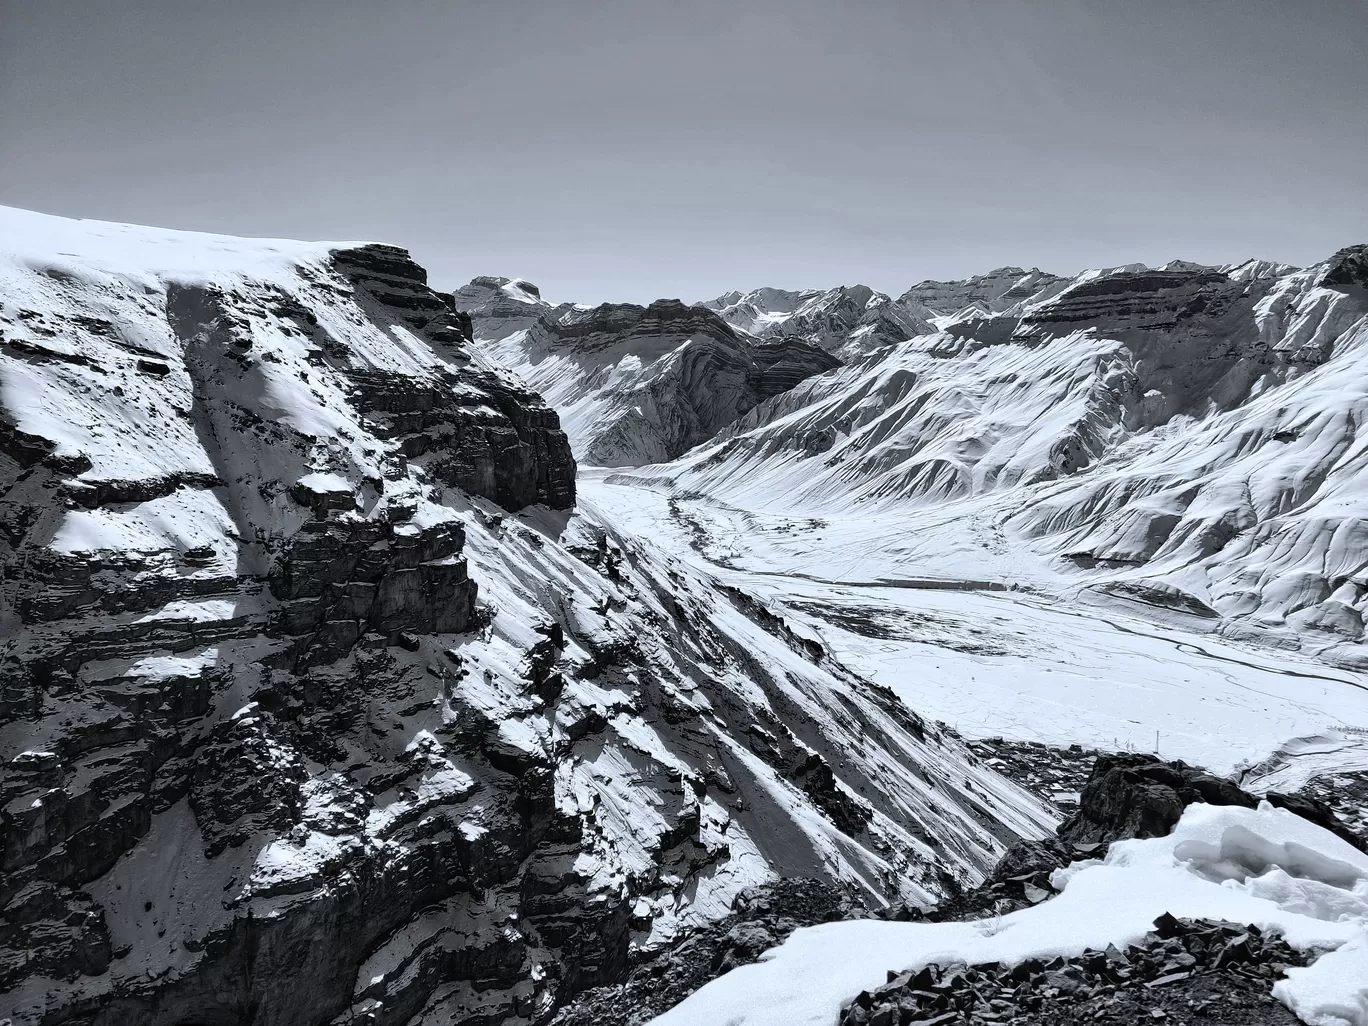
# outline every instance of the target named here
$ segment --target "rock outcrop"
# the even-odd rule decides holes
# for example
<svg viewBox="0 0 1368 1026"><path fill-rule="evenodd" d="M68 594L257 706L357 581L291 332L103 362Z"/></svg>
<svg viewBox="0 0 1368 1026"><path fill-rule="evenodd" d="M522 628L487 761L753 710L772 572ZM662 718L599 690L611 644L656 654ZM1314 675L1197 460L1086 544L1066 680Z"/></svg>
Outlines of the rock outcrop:
<svg viewBox="0 0 1368 1026"><path fill-rule="evenodd" d="M1012 966L928 966L915 972L891 973L887 985L859 994L842 1012L839 1026L898 1026L903 1023L982 1024L1013 1022L1060 1026L1097 1023L1129 1024L1141 1021L1183 1021L1197 1015L1203 1022L1233 1026L1293 1026L1300 1020L1269 996L1270 985L1289 968L1304 965L1307 959L1276 935L1266 934L1255 925L1178 918L1166 915L1155 921L1155 929L1138 945L1087 951L1075 958L1031 959Z"/></svg>
<svg viewBox="0 0 1368 1026"><path fill-rule="evenodd" d="M515 373L558 410L578 459L591 465L632 466L669 460L702 442L761 403L813 375L839 366L840 361L809 341L791 336L760 341L735 330L713 310L664 299L648 305L606 304L591 308L550 308L523 285L503 279L477 279L455 293L455 301L469 311L486 353Z"/></svg>
<svg viewBox="0 0 1368 1026"><path fill-rule="evenodd" d="M1082 792L1079 810L1058 829L1058 837L1069 843L1108 843L1115 840L1163 836L1171 832L1186 807L1194 802L1255 808L1261 798L1280 808L1284 808L1344 839L1361 851L1368 851L1368 840L1351 829L1323 802L1309 794L1272 792L1256 795L1242 789L1236 782L1179 761L1163 761L1150 755L1125 753L1100 755Z"/></svg>
<svg viewBox="0 0 1368 1026"><path fill-rule="evenodd" d="M1240 789L1234 782L1177 761L1168 763L1143 754L1100 755L1082 792L1079 811L1059 828L1058 837L1068 842L1093 843L1164 836L1171 832L1187 805L1200 801L1210 804L1255 807L1258 800Z"/></svg>

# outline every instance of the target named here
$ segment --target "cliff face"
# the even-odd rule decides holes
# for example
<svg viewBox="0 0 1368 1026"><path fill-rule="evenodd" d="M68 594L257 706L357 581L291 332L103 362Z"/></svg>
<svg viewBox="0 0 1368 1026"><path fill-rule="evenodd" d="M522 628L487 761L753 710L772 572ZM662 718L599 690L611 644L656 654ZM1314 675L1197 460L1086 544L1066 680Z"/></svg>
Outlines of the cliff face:
<svg viewBox="0 0 1368 1026"><path fill-rule="evenodd" d="M0 574L0 739L3 743L0 993L23 988L26 1009L60 1020L89 1007L101 1022L168 1022L207 1015L270 1022L317 1020L339 973L350 974L362 952L424 904L458 892L473 874L501 872L457 845L426 845L397 865L384 848L396 822L347 850L326 831L355 817L356 794L308 768L363 757L339 739L375 713L377 696L413 686L393 653L417 650L420 638L474 628L477 586L467 575L464 524L442 497L447 488L492 499L511 511L536 502L564 509L574 504L574 463L555 414L537 397L470 355L468 329L402 249L277 245L68 222L7 211L22 248L0 268L0 424ZM297 892L339 858L354 856L353 881L306 914L239 915L248 894ZM511 848L526 851L551 819L545 780L507 796ZM267 830L303 832L287 883L240 845ZM435 754L441 746L394 759L394 782L423 765L441 766L428 790L474 786ZM126 877L97 900L98 881L140 856L171 872L165 886ZM131 959L156 983L109 988L109 968ZM35 985L76 975L64 996L38 1000ZM200 868L188 877L173 870L188 858ZM182 978L188 959L205 967Z"/></svg>
<svg viewBox="0 0 1368 1026"><path fill-rule="evenodd" d="M503 279L478 279L455 294L457 303L469 303L477 334L491 357L511 369L560 411L577 455L584 463L606 466L631 466L671 459L703 441L762 402L806 378L839 366L839 360L798 336L759 341L734 329L714 311L675 300L659 300L648 305L606 304L591 308L551 308Z"/></svg>
<svg viewBox="0 0 1368 1026"><path fill-rule="evenodd" d="M615 532L591 511L573 514L575 464L555 413L470 346L466 321L401 249L206 236L0 212L0 478L0 1008L19 1024L371 1024L540 1021L576 990L622 977L630 946L659 943L690 923L719 917L740 890L783 873L862 882L868 900L927 900L988 867L1009 841L1048 829L1051 814L879 689L848 688L840 670L761 601ZM783 349L758 348L737 371L761 392L793 379Z"/></svg>

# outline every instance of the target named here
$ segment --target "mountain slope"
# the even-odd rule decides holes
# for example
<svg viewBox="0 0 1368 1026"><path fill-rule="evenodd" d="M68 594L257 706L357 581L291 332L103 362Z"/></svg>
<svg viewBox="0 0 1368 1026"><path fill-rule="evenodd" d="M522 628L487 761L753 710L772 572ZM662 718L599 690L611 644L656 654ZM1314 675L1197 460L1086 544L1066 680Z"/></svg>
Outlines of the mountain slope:
<svg viewBox="0 0 1368 1026"><path fill-rule="evenodd" d="M1016 307L1046 297L1069 285L1069 279L1033 268L1028 271L1018 267L1003 267L965 280L947 282L927 280L911 287L896 302L911 310L925 311L925 317L963 317L967 314L987 315L1012 311Z"/></svg>
<svg viewBox="0 0 1368 1026"><path fill-rule="evenodd" d="M732 292L700 305L713 310L735 328L763 338L797 336L844 357L877 349L932 330L922 311L914 311L863 284L826 290L789 291L765 287L748 293Z"/></svg>
<svg viewBox="0 0 1368 1026"><path fill-rule="evenodd" d="M711 311L664 299L643 307L630 304L607 304L594 308L550 308L532 295L498 279L478 279L455 293L455 302L471 314L476 336L490 357L510 369L557 408L579 459L589 464L615 466L657 462L678 456L759 404L805 378L838 366L840 362L815 346L794 338L760 342L737 332Z"/></svg>
<svg viewBox="0 0 1368 1026"><path fill-rule="evenodd" d="M956 737L833 661L801 623L775 610L758 589L724 578L617 524L614 512L577 500L573 459L554 411L489 363L459 316L402 249L233 239L0 211L7 251L0 263L0 424L0 698L0 1005L15 1022L340 1024L538 1020L577 990L619 978L631 951L723 914L741 888L785 874L855 886L869 902L926 901L981 876L1012 840L1049 831L1054 811L976 759Z"/></svg>
<svg viewBox="0 0 1368 1026"><path fill-rule="evenodd" d="M1361 369L1368 322L1361 247L1304 270L1244 278L1194 266L1090 272L1003 312L962 320L802 384L758 408L680 461L615 479L664 486L732 507L779 514L904 524L861 557L881 575L983 577L1064 594L1083 587L1205 617L1227 636L1289 644L1349 666L1366 666L1362 621L1368 601L1368 549L1363 542L1363 453L1358 431L1368 397ZM821 565L818 551L808 550L799 564Z"/></svg>

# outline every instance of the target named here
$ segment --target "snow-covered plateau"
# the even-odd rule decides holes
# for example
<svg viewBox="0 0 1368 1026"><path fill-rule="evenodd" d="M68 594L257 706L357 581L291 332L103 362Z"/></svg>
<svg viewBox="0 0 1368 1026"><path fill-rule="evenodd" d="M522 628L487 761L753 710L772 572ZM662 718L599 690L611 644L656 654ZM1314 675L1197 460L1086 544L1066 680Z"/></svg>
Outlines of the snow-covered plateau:
<svg viewBox="0 0 1368 1026"><path fill-rule="evenodd" d="M734 293L706 303L550 305L523 279L483 278L445 294L396 246L239 239L0 210L0 1016L23 1026L221 1023L405 1026L570 1022L579 994L609 986L787 878L810 878L871 910L930 909L982 883L1008 851L1055 833L1062 810L970 750L975 737L1146 753L1206 766L1262 796L1368 769L1368 469L1358 426L1368 412L1368 255L1351 248L1314 267L1133 265L1067 277L1010 267L961 282L923 282L896 298L865 288ZM1060 894L997 924L855 921L801 930L757 964L735 969L664 1015L664 1024L835 1022L844 1002L896 971L936 958L1000 962L1134 942L1159 912L1277 926L1315 960L1272 991L1305 1022L1368 1024L1365 856L1285 809L1196 805L1171 834L1114 843L1105 858L1059 870Z"/></svg>

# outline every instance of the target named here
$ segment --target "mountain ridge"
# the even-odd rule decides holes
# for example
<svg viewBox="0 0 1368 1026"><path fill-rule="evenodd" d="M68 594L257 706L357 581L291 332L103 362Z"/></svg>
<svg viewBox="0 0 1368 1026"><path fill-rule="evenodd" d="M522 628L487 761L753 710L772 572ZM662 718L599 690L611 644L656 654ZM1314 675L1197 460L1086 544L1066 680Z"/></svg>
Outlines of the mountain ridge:
<svg viewBox="0 0 1368 1026"><path fill-rule="evenodd" d="M619 979L632 952L722 916L741 890L787 875L853 888L869 904L928 900L981 876L1012 840L1049 831L1057 814L882 689L864 687L759 595L625 532L579 491L573 454L555 412L488 358L457 307L400 248L371 244L301 244L188 234L0 211L9 248L0 260L0 759L0 1003L17 1023L175 1024L186 1021L402 1026L415 1017L516 1022L547 1015L580 989Z"/></svg>

